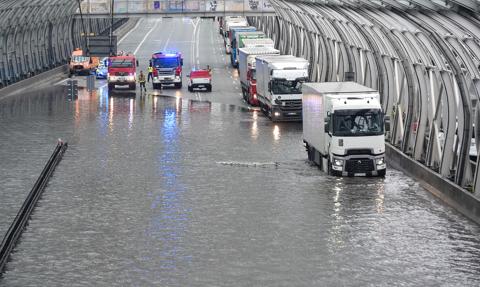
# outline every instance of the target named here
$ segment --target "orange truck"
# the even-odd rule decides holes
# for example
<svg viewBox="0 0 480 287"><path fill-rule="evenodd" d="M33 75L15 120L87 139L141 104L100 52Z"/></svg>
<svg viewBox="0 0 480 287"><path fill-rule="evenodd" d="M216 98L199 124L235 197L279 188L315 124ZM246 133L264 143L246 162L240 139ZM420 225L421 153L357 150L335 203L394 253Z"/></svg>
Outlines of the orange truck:
<svg viewBox="0 0 480 287"><path fill-rule="evenodd" d="M82 50L77 48L73 52L69 64L69 74L72 75L90 75L94 71L95 71L99 64L99 57L92 57L86 56Z"/></svg>

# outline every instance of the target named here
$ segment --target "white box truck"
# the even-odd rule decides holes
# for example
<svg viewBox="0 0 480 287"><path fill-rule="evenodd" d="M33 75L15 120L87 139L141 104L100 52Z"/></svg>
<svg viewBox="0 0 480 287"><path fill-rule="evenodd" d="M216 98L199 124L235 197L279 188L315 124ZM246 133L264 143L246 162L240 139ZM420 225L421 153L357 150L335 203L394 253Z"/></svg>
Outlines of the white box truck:
<svg viewBox="0 0 480 287"><path fill-rule="evenodd" d="M240 80L242 88L242 94L245 101L251 105L256 106L258 105L257 93L256 88L256 61L255 57L259 55L279 55L280 51L272 47L261 47L247 47L239 49L239 68Z"/></svg>
<svg viewBox="0 0 480 287"><path fill-rule="evenodd" d="M324 171L337 176L385 176L386 169L385 156L385 127L389 130L389 123L385 124L385 117L381 107L378 91L353 82L328 82L324 83L308 83L303 85L303 138L308 155L308 159L316 164Z"/></svg>
<svg viewBox="0 0 480 287"><path fill-rule="evenodd" d="M289 55L273 56L256 56L256 63L257 95L261 111L273 121L302 121L302 84L308 80L308 71L309 63L307 60Z"/></svg>

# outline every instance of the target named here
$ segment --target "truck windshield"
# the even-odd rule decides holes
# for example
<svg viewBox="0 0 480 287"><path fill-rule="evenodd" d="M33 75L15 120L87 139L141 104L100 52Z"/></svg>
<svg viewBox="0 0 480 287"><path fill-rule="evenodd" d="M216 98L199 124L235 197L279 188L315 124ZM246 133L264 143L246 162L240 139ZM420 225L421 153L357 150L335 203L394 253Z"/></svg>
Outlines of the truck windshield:
<svg viewBox="0 0 480 287"><path fill-rule="evenodd" d="M134 67L133 63L131 60L127 59L119 59L115 60L112 60L110 64L110 67L115 68L129 68Z"/></svg>
<svg viewBox="0 0 480 287"><path fill-rule="evenodd" d="M286 80L282 79L276 79L272 80L271 85L272 93L275 94L279 95L284 94L301 94L302 92L302 82L297 80L293 81Z"/></svg>
<svg viewBox="0 0 480 287"><path fill-rule="evenodd" d="M154 59L153 65L157 68L174 68L179 66L178 60L177 57L168 57L166 58L158 58Z"/></svg>
<svg viewBox="0 0 480 287"><path fill-rule="evenodd" d="M359 110L339 110L334 112L333 117L333 136L368 136L381 135L384 133L383 124L383 113L378 109L363 109Z"/></svg>
<svg viewBox="0 0 480 287"><path fill-rule="evenodd" d="M73 56L72 61L75 62L85 62L89 61L89 57L83 56Z"/></svg>

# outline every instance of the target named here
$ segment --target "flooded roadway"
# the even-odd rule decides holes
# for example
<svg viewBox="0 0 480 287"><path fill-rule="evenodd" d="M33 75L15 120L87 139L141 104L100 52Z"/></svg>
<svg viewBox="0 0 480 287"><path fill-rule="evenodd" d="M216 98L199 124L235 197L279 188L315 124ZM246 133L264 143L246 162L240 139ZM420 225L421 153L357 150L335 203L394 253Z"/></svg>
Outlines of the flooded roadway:
<svg viewBox="0 0 480 287"><path fill-rule="evenodd" d="M307 162L302 142L301 124L274 124L255 111L247 109L233 94L234 87L219 76L225 86L218 85L214 93L194 96L207 97L214 102L196 101L187 91L166 90L169 96L109 95L104 87L91 94L82 91L77 100L68 101L61 86L0 101L1 177L1 229L13 217L53 149L56 138L61 137L69 141L69 148L44 194L0 282L0 286L341 286L383 285L474 286L480 285L480 227L442 203L401 172L390 169L385 179L369 178L335 178L326 175ZM211 22L200 23L208 28Z"/></svg>

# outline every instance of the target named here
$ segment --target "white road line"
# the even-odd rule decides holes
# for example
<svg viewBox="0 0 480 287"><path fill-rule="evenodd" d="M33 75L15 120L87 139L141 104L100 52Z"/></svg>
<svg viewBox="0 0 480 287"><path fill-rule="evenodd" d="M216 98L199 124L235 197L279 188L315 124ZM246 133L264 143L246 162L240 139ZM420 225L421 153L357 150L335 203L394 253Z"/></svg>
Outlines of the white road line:
<svg viewBox="0 0 480 287"><path fill-rule="evenodd" d="M201 25L198 25L198 20L197 23L198 28L196 32L197 33L196 38L196 56L197 64L199 67L200 63L199 56L200 52L199 49L200 35L200 31Z"/></svg>
<svg viewBox="0 0 480 287"><path fill-rule="evenodd" d="M174 28L173 30L172 28L170 31L170 33L168 37L166 42L165 43L164 48L163 46L163 51L166 51L166 49L170 41L171 37L173 33Z"/></svg>
<svg viewBox="0 0 480 287"><path fill-rule="evenodd" d="M154 25L148 32L144 37L137 47L133 53L135 55L136 55L138 51L143 44L147 38L151 33L157 26L159 22L160 21L156 20Z"/></svg>
<svg viewBox="0 0 480 287"><path fill-rule="evenodd" d="M65 82L69 79L64 79L62 80L61 80L54 84L55 85L57 85Z"/></svg>
<svg viewBox="0 0 480 287"><path fill-rule="evenodd" d="M122 41L127 38L130 33L137 29L141 21L142 23L143 19L142 17L139 21L137 21L136 25L120 39L117 43L117 45L121 44L121 42L124 42Z"/></svg>

